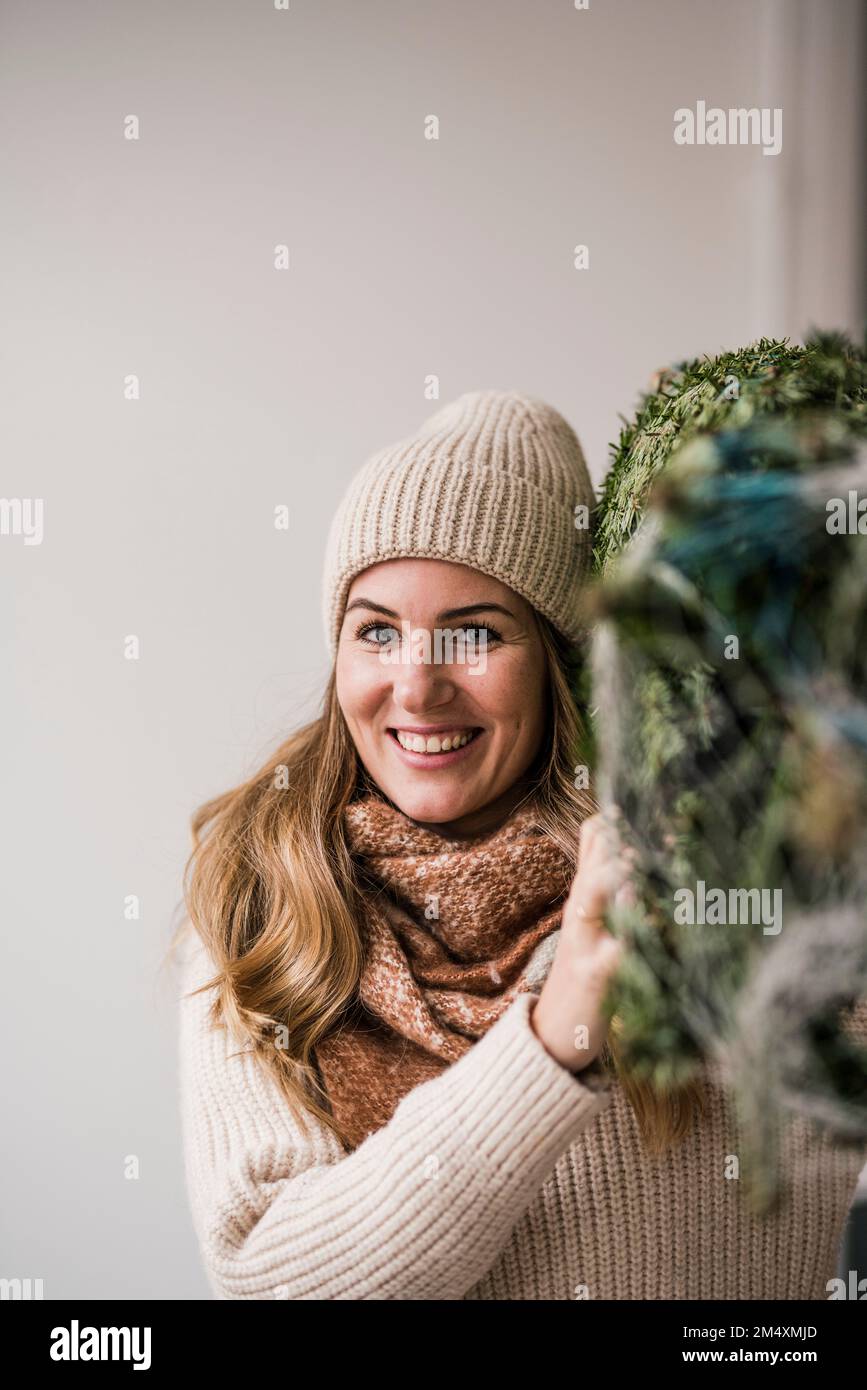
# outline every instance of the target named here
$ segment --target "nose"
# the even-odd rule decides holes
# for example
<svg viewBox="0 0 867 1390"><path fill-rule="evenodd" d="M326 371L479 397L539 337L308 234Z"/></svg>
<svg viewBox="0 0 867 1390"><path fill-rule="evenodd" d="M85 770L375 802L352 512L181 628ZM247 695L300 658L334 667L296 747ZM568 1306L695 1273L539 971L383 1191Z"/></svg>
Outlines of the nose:
<svg viewBox="0 0 867 1390"><path fill-rule="evenodd" d="M455 697L458 687L454 679L454 670L443 663L416 661L402 663L393 669L392 688L395 707L402 709L408 714L420 715L429 710L450 703Z"/></svg>

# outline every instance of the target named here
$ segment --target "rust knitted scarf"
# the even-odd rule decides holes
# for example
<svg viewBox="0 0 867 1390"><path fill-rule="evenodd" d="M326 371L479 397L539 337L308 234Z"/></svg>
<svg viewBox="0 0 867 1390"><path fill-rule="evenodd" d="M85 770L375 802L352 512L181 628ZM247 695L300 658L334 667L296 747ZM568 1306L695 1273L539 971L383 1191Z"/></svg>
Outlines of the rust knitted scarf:
<svg viewBox="0 0 867 1390"><path fill-rule="evenodd" d="M402 1096L461 1057L521 992L540 989L556 945L561 909L574 873L566 855L538 825L529 806L519 807L495 833L455 841L422 827L383 800L369 794L347 806L344 817L348 841L368 885L363 931L365 955L356 1008L317 1048L317 1061L334 1115L350 1149L390 1120Z"/></svg>

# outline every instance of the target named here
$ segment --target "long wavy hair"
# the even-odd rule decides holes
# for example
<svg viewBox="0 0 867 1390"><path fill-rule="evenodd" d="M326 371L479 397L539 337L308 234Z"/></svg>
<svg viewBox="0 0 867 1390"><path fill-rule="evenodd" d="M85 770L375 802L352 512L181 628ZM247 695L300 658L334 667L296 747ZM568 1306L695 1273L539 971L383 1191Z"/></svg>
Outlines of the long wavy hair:
<svg viewBox="0 0 867 1390"><path fill-rule="evenodd" d="M342 814L349 801L376 789L357 753L336 695L336 672L332 670L323 698L321 715L289 736L250 779L202 804L191 819L193 847L184 871L184 917L172 949L192 930L198 933L216 967L216 974L192 994L214 988L209 1017L211 1024L225 1026L247 1051L254 1052L277 1082L301 1128L312 1115L346 1143L331 1111L316 1061L317 1044L351 1014L356 1003L363 958L364 885L347 843ZM581 823L599 808L588 791L576 787L574 760L583 735L583 719L573 695L573 677L584 661L584 645L569 643L544 616L534 611L546 657L548 714L542 747L530 772L523 804L533 798L538 822L576 867ZM602 1054L603 1064L615 1073L635 1113L647 1151L659 1152L684 1137L703 1108L703 1087L695 1081L675 1092L661 1093L627 1075L618 1056L616 1015Z"/></svg>

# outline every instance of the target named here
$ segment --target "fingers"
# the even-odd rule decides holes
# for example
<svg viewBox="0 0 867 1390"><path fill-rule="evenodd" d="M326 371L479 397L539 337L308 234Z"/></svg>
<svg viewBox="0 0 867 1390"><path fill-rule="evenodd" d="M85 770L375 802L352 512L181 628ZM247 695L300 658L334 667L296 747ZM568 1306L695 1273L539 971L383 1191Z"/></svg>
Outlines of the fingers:
<svg viewBox="0 0 867 1390"><path fill-rule="evenodd" d="M621 818L618 808L613 808L612 814L600 813L589 818L582 824L579 845L579 868L595 866L624 855L634 858L634 851L625 848L622 842L619 826Z"/></svg>
<svg viewBox="0 0 867 1390"><path fill-rule="evenodd" d="M613 904L616 907L636 907L638 904L638 896L634 882L628 877L625 882L621 885L614 895Z"/></svg>
<svg viewBox="0 0 867 1390"><path fill-rule="evenodd" d="M592 872L585 872L577 876L573 884L574 899L573 907L577 917L596 920L602 918L608 905L625 883L630 872L628 865L618 858L595 866Z"/></svg>
<svg viewBox="0 0 867 1390"><path fill-rule="evenodd" d="M587 819L582 826L578 870L571 886L569 897L570 914L577 920L599 921L612 903L619 905L635 905L637 897L632 878L637 860L637 853L632 847L624 847L618 827L622 819L618 807L613 807L610 814L600 813Z"/></svg>
<svg viewBox="0 0 867 1390"><path fill-rule="evenodd" d="M600 922L588 923L565 944L560 967L570 981L570 999L574 1004L579 996L582 1002L581 1017L587 1022L588 1013L599 1004L613 975L619 968L625 952L624 943L607 932Z"/></svg>
<svg viewBox="0 0 867 1390"><path fill-rule="evenodd" d="M610 935L604 935L594 950L592 957L581 959L577 973L584 997L594 1005L602 999L612 976L620 965L624 950L623 944Z"/></svg>

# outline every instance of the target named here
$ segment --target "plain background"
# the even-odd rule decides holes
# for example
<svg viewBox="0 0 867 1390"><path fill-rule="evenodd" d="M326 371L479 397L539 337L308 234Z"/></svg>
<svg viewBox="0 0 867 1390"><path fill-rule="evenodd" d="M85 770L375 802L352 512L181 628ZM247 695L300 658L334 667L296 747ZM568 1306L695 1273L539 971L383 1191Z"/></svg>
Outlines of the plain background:
<svg viewBox="0 0 867 1390"><path fill-rule="evenodd" d="M4 496L44 498L44 542L1 536L3 650L2 1007L4 1038L0 1276L43 1279L45 1297L207 1297L187 1208L176 1096L175 985L159 967L176 913L192 808L247 776L286 730L313 716L329 669L319 604L326 527L348 478L371 452L413 430L437 405L423 397L426 377L438 377L442 403L471 388L515 389L550 400L576 427L596 483L607 468L607 449L655 369L674 359L737 347L761 335L801 338L811 326L864 330L864 15L857 0L594 0L581 12L568 0L295 0L278 12L271 0L5 1L0 14L3 359L0 428ZM770 158L757 147L677 147L672 113L701 99L709 105L783 108L783 152ZM573 269L573 247L589 246L589 270ZM289 506L289 531L274 530L274 507ZM141 659L124 660L124 638L137 635ZM275 245L289 246L289 270L274 269ZM140 377L140 400L124 399L127 375ZM140 920L123 916L128 894L140 896ZM428 115L439 117L440 140L423 138ZM127 116L139 117L140 139L123 138Z"/></svg>

